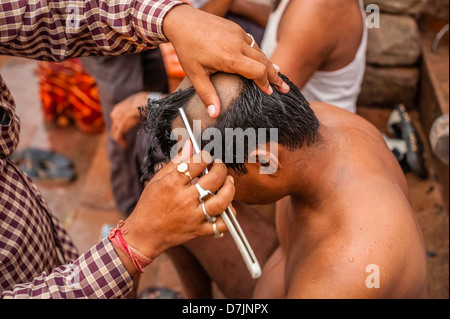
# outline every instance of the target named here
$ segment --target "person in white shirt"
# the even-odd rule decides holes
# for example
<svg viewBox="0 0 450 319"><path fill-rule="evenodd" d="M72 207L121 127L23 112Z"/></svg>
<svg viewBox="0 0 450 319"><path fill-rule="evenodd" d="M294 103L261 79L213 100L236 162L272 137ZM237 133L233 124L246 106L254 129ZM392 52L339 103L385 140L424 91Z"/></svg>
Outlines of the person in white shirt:
<svg viewBox="0 0 450 319"><path fill-rule="evenodd" d="M366 60L367 37L366 18L362 0L276 0L275 9L269 17L261 47L266 54L280 69L286 75L299 87L308 101L319 101L331 104L355 113L357 99L360 92L365 70Z"/></svg>

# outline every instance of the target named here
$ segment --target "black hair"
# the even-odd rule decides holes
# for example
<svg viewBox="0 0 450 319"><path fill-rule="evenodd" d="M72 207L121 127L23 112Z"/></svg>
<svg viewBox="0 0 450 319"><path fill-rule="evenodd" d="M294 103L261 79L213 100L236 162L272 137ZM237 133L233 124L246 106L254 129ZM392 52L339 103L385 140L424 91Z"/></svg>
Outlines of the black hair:
<svg viewBox="0 0 450 319"><path fill-rule="evenodd" d="M263 93L253 81L240 76L240 89L237 96L228 108L220 114L214 123L213 127L219 130L222 136L226 136L226 129L242 129L242 133L249 128L256 129L265 128L266 135L264 141L271 141L270 127L278 130L277 142L289 150L295 150L305 145L309 146L319 140L319 122L308 102L295 85L284 75L279 75L290 87L290 91L286 95L275 90L271 96ZM172 121L179 116L178 108L186 105L195 93L194 87L178 91L159 101L149 101L147 107L143 112L144 120L143 126L155 140L149 140L142 167L143 178L145 179L155 173L154 165L161 161L169 162L171 149L177 141L171 139ZM230 163L224 159L227 153L233 156L236 149L225 149L225 140L221 139L223 152L221 160L238 174L245 174L247 171L244 163L234 161ZM252 143L244 136L237 134L233 136L235 140L232 145L236 145L236 140L240 139L244 140L244 155L247 159L249 145L258 145L258 140ZM154 155L159 152L163 154L164 159ZM202 149L209 141L202 140ZM218 157L218 154L211 153L212 157ZM262 137L257 135L257 139Z"/></svg>

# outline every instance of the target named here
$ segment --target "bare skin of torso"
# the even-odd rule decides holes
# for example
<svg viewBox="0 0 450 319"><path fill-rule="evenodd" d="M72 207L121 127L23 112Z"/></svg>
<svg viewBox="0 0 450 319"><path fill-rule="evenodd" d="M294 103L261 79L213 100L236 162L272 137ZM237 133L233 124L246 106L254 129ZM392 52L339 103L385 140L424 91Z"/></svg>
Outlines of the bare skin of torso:
<svg viewBox="0 0 450 319"><path fill-rule="evenodd" d="M386 147L379 131L363 119L343 110L321 103L310 103L320 122L333 132L334 157L330 166L324 172L318 172L316 177L323 183L321 201L315 205L306 205L293 196L288 196L277 202L276 225L280 245L264 265L262 277L258 280L254 293L254 298L426 298L426 261L424 244L421 233L408 200L407 184L400 167ZM378 281L379 287L369 284ZM367 278L372 275L371 281L367 285ZM378 273L371 271L377 266Z"/></svg>

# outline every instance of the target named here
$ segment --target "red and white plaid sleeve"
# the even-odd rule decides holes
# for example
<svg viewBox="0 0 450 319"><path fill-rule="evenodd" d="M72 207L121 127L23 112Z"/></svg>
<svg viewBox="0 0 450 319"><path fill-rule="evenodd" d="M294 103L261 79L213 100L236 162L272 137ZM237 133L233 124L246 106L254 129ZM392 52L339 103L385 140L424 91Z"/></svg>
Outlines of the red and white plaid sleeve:
<svg viewBox="0 0 450 319"><path fill-rule="evenodd" d="M56 268L49 274L43 273L36 277L30 283L17 284L10 290L0 291L0 297L4 299L29 299L33 298L52 299L106 299L123 298L133 289L133 281L126 270L108 238L105 239L85 253L73 262Z"/></svg>
<svg viewBox="0 0 450 319"><path fill-rule="evenodd" d="M21 56L34 59L59 61L69 58L90 55L116 55L128 53L137 53L167 41L163 29L163 19L172 8L184 3L180 1L161 0L13 0L9 0L0 2L0 54Z"/></svg>

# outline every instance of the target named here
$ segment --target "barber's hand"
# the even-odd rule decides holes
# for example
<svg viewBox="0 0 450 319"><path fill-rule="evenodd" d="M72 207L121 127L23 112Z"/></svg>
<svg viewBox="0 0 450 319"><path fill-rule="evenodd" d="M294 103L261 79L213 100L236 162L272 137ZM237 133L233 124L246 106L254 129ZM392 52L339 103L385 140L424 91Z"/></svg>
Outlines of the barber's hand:
<svg viewBox="0 0 450 319"><path fill-rule="evenodd" d="M140 92L130 96L124 100L115 105L110 115L112 121L111 124L111 136L118 144L124 148L127 146L126 135L129 131L140 123L140 115L138 107L146 105L149 92Z"/></svg>
<svg viewBox="0 0 450 319"><path fill-rule="evenodd" d="M187 5L182 5L174 8L168 13L163 23L164 33L174 47L182 67L207 109L210 116L215 119L220 113L220 102L216 92L210 80L210 75L218 71L229 73L239 74L254 81L263 92L270 94L274 91L269 83L274 84L280 91L285 93L289 91L289 86L280 78L276 69L256 44L250 48L252 40L240 26L226 19L198 10Z"/></svg>
<svg viewBox="0 0 450 319"><path fill-rule="evenodd" d="M147 185L134 211L125 222L124 228L128 231L124 238L128 244L150 258L154 258L169 248L182 244L197 237L214 234L213 225L207 221L198 198L199 192L187 176L177 170L180 159L179 157L169 163L160 171L154 177ZM220 188L217 194L206 200L205 206L208 213L212 216L220 215L228 206L234 198L235 189L233 179L227 176L226 166L222 163L214 162L207 175L203 176L197 181L203 189L215 192ZM211 157L208 152L204 151L195 155L186 161L193 179L197 176L211 163ZM228 231L222 218L217 218L216 224L219 232ZM132 273L135 269L132 265L126 268ZM193 148L188 141L189 147Z"/></svg>

